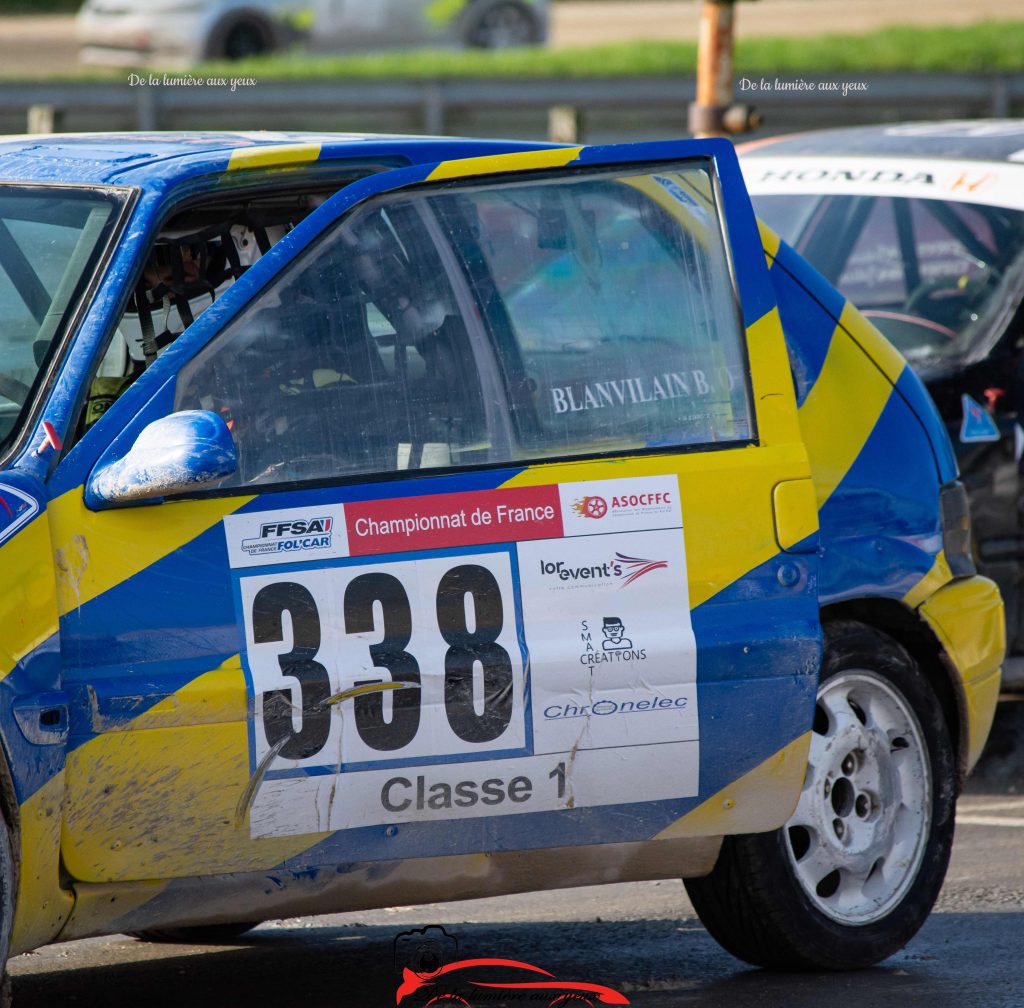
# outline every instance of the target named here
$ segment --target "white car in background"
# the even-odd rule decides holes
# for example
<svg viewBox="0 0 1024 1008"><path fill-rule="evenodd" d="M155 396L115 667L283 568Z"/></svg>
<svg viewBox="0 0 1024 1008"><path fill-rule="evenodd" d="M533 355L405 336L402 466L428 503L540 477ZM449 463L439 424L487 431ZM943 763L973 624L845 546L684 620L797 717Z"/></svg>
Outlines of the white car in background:
<svg viewBox="0 0 1024 1008"><path fill-rule="evenodd" d="M480 49L542 44L548 32L548 0L86 0L77 19L82 62L125 66L150 65L187 67L208 59L239 59L285 50L297 45L313 51L332 52L425 45L463 45Z"/></svg>

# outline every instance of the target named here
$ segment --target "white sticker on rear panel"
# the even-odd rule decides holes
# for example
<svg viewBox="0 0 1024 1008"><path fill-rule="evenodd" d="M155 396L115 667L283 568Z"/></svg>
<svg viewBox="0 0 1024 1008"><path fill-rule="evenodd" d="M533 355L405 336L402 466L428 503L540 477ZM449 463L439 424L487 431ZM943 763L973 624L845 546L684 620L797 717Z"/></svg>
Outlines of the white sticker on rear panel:
<svg viewBox="0 0 1024 1008"><path fill-rule="evenodd" d="M623 747L697 738L696 650L689 612L683 539L679 528L519 544L518 551L526 627L532 667L544 673L535 675L532 692L536 747L544 752L570 751L578 745L587 748Z"/></svg>
<svg viewBox="0 0 1024 1008"><path fill-rule="evenodd" d="M298 564L237 572L237 596L245 632L244 659L253 700L250 825L252 836L275 836L402 822L479 817L687 797L698 792L699 731L696 686L696 651L690 616L682 519L675 477L658 476L350 504L335 526L356 555ZM232 530L237 543L269 524L310 520L316 507L297 519L276 512L271 520Z"/></svg>

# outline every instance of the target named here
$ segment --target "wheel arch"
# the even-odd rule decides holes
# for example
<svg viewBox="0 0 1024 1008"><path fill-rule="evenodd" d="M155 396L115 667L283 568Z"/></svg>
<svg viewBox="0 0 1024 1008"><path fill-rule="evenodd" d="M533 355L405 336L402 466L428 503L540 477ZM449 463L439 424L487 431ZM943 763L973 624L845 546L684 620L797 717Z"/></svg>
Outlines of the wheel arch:
<svg viewBox="0 0 1024 1008"><path fill-rule="evenodd" d="M934 631L915 611L896 599L873 597L846 600L823 607L821 613L822 623L844 619L860 621L886 633L902 645L916 662L934 690L939 702L954 750L957 772L957 794L967 776L967 755L969 747L969 730L966 699L957 673Z"/></svg>

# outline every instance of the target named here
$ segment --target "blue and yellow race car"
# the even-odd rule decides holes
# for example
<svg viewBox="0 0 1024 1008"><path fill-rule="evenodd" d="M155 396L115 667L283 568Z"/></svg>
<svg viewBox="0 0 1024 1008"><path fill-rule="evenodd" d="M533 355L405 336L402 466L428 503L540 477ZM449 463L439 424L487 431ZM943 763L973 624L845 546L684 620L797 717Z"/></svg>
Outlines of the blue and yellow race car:
<svg viewBox="0 0 1024 1008"><path fill-rule="evenodd" d="M138 135L0 139L0 552L8 586L2 597L0 953L106 932L199 937L284 916L680 875L710 932L737 956L765 966L849 968L876 962L903 946L930 912L950 855L956 793L985 741L997 696L1004 635L999 592L972 568L966 503L944 427L918 379L875 328L754 217L731 145L714 140L566 149L486 141L265 135Z"/></svg>

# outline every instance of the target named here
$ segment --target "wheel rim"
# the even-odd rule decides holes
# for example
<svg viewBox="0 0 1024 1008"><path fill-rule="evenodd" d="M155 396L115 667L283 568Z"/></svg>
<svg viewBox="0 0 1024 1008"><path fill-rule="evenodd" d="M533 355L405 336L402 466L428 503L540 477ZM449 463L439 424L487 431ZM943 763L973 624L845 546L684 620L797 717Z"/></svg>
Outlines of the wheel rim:
<svg viewBox="0 0 1024 1008"><path fill-rule="evenodd" d="M923 858L931 824L932 779L926 742L917 718L904 697L888 681L870 670L852 670L828 680L819 690L807 772L796 811L784 830L785 845L797 880L815 909L844 925L866 925L885 917L902 899L913 882Z"/></svg>
<svg viewBox="0 0 1024 1008"><path fill-rule="evenodd" d="M527 15L514 5L502 4L485 13L479 23L476 34L477 45L494 49L525 45L532 41L532 25Z"/></svg>

